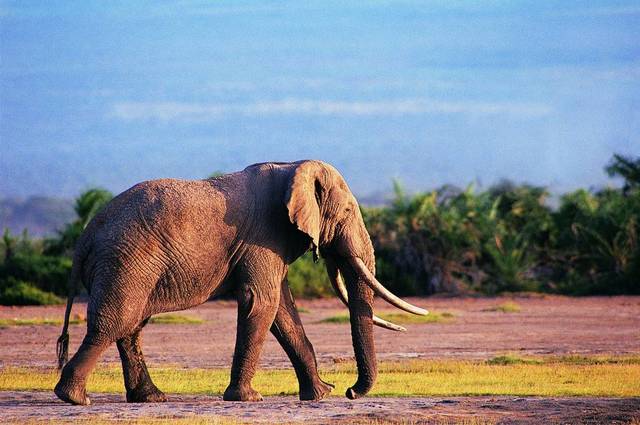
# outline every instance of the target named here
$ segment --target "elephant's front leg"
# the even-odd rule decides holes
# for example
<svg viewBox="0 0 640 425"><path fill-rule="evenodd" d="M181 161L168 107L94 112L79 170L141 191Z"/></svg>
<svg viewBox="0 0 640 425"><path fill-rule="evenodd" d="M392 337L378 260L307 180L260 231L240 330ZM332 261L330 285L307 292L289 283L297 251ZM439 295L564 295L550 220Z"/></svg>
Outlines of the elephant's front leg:
<svg viewBox="0 0 640 425"><path fill-rule="evenodd" d="M279 301L279 293L278 284L267 282L260 282L251 276L247 279L240 279L241 283L237 291L238 305L238 314L236 342L231 373L230 383L223 395L223 399L229 401L262 401L262 396L251 387L251 381L255 373L264 342L268 331L275 317Z"/></svg>
<svg viewBox="0 0 640 425"><path fill-rule="evenodd" d="M286 278L282 285L279 308L274 322L271 327L271 331L286 352L292 363L299 382L299 395L301 400L319 400L332 391L333 386L321 380L318 373L317 364L313 347L306 335L287 282Z"/></svg>

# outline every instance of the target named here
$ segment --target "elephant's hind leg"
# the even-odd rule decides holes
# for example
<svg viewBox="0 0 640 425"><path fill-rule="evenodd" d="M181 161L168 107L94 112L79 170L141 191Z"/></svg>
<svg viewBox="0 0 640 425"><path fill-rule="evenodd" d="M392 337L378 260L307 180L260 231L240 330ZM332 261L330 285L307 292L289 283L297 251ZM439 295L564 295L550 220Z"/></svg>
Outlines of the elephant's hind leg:
<svg viewBox="0 0 640 425"><path fill-rule="evenodd" d="M86 386L87 378L93 370L100 356L108 346L124 335L130 335L138 325L139 319L134 318L141 313L134 309L126 308L132 305L132 300L127 298L125 293L119 290L113 276L102 276L92 284L92 292L87 311L87 333L79 349L69 362L63 368L60 379L54 390L55 394L62 400L75 404L88 405L90 401L86 394Z"/></svg>
<svg viewBox="0 0 640 425"><path fill-rule="evenodd" d="M301 400L320 400L330 393L334 386L321 380L318 373L317 364L313 347L306 335L286 279L282 284L279 308L274 322L271 327L271 331L285 351L292 363L299 382L299 395Z"/></svg>
<svg viewBox="0 0 640 425"><path fill-rule="evenodd" d="M251 381L255 373L264 341L276 314L279 301L279 292L278 283L260 282L260 287L256 279L249 277L243 279L237 293L238 303L238 318L236 342L232 366L230 383L223 395L223 399L227 401L262 401L262 396L251 387Z"/></svg>
<svg viewBox="0 0 640 425"><path fill-rule="evenodd" d="M80 347L76 353L65 366L62 371L60 379L54 389L55 394L62 400L69 403L81 405L90 405L90 400L86 393L86 384L88 376L94 368L100 356L110 343L110 341L96 339L88 334L84 339Z"/></svg>
<svg viewBox="0 0 640 425"><path fill-rule="evenodd" d="M158 389L152 381L147 369L141 347L141 333L142 327L146 324L146 320L142 325L135 330L131 335L117 340L117 346L122 363L125 387L126 389L126 398L128 402L164 402L168 400L163 392Z"/></svg>

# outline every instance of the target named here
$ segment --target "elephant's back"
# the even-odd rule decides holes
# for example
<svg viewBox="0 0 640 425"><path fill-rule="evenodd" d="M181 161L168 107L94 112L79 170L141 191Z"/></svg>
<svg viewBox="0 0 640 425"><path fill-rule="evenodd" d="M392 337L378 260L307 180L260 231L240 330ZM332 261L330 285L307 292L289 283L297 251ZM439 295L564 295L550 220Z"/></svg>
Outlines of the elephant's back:
<svg viewBox="0 0 640 425"><path fill-rule="evenodd" d="M91 224L99 237L109 240L121 240L139 233L156 233L170 234L177 232L185 234L206 230L212 220L224 217L226 203L224 195L220 190L204 181L195 181L171 179L159 179L139 183L115 197L95 218Z"/></svg>
<svg viewBox="0 0 640 425"><path fill-rule="evenodd" d="M91 248L91 266L94 275L104 276L107 281L126 279L136 280L141 292L156 291L182 306L188 300L181 300L181 294L201 293L205 300L210 286L223 277L226 272L224 259L220 254L233 238L232 229L225 224L226 204L224 193L206 181L192 181L163 179L140 183L117 196L95 217L85 233ZM157 297L150 292L149 297Z"/></svg>

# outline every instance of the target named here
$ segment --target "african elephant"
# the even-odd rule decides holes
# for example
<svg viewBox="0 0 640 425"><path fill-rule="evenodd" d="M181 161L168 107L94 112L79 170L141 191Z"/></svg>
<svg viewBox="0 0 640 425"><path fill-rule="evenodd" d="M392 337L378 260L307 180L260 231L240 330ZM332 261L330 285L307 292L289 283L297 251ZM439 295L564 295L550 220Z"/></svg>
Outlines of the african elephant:
<svg viewBox="0 0 640 425"><path fill-rule="evenodd" d="M111 343L116 342L122 362L127 402L164 402L167 398L153 383L147 370L141 348L141 331L151 316L159 313L186 309L201 304L214 295L232 292L238 301L237 335L229 385L224 393L224 400L254 401L263 399L250 385L266 335L270 329L291 360L299 382L300 400L319 400L331 391L332 385L320 380L313 347L306 336L286 280L288 266L309 249L325 258L330 279L340 299L348 306L358 375L357 382L345 393L351 400L363 395L373 387L377 372L372 328L374 324L393 330L404 329L375 316L371 307L375 293L397 307L416 314L427 314L426 310L408 304L391 293L376 280L374 251L356 200L338 171L326 163L308 160L290 163L263 163L250 166L242 171L204 180L191 181L166 179L142 182L115 197L88 225L76 245L70 281L70 290L62 334L58 341L58 361L63 370L54 391L59 398L70 403L88 405L86 382L100 355ZM75 292L81 281L88 292L87 333L77 352L67 364L69 317Z"/></svg>

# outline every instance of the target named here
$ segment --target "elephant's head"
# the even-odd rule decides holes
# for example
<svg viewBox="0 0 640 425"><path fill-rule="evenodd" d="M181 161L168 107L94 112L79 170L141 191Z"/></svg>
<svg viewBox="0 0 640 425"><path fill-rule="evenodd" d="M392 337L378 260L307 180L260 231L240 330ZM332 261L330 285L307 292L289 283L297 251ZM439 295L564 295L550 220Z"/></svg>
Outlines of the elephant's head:
<svg viewBox="0 0 640 425"><path fill-rule="evenodd" d="M325 260L329 276L338 297L349 307L353 345L359 374L357 381L346 393L347 397L353 399L366 394L373 387L377 374L372 328L374 324L394 331L402 331L406 329L376 317L373 313L373 301L374 293L398 308L415 314L426 315L427 311L405 302L386 289L375 277L375 260L373 247L367 231L357 202L344 180L337 170L328 164L318 161L302 161L297 164L291 177L289 189L285 198L290 221L310 238L312 248L316 257L319 251Z"/></svg>

